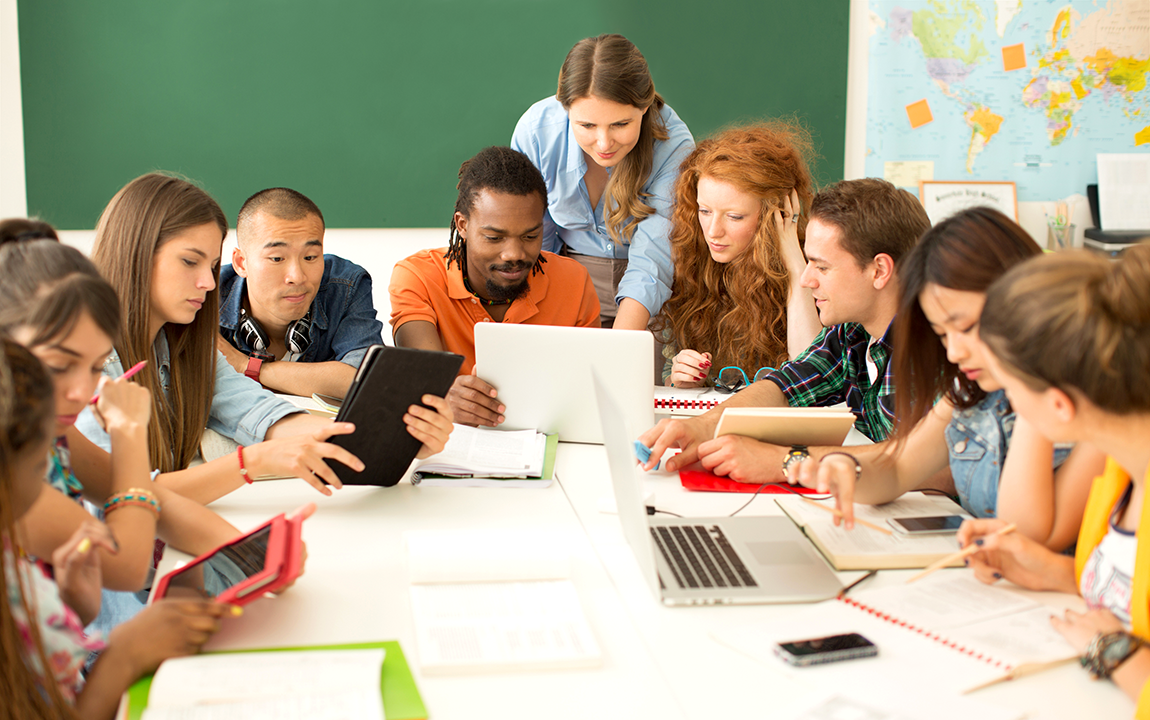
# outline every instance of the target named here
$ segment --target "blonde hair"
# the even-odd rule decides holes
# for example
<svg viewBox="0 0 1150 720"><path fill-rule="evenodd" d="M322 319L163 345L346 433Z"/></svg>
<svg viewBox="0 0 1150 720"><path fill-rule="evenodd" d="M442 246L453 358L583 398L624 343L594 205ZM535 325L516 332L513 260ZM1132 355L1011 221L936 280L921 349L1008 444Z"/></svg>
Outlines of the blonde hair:
<svg viewBox="0 0 1150 720"><path fill-rule="evenodd" d="M793 188L799 195L799 238L802 245L806 224L801 208L811 205L812 191L808 162L812 150L809 135L798 122L782 120L729 129L700 143L683 162L675 188L675 203L670 241L675 270L673 292L656 320L655 331L669 329L673 346L678 349L690 348L712 352L714 367L737 365L752 375L761 366L777 366L787 360L787 303L792 281L783 258L773 213L780 209ZM712 260L698 217L698 182L703 175L727 183L759 200L759 223L749 248L728 264Z"/></svg>
<svg viewBox="0 0 1150 720"><path fill-rule="evenodd" d="M1075 390L1104 412L1126 414L1150 412L1150 244L1128 248L1117 261L1109 261L1082 249L1033 258L1015 267L989 289L980 323L981 337L1005 368L1037 392L1050 387Z"/></svg>
<svg viewBox="0 0 1150 720"><path fill-rule="evenodd" d="M154 255L162 245L183 231L214 222L220 229L221 245L228 229L226 217L215 200L203 190L183 178L153 172L133 180L114 196L100 218L91 257L117 293L124 311L125 328L116 348L124 369L153 356L149 327L151 287ZM217 268L216 287L206 295L205 302L189 325L166 325L171 361L171 382L168 394L163 391L155 362L150 362L134 379L151 390L153 407L147 436L152 464L165 472L186 467L194 457L207 422L214 392L219 295Z"/></svg>
<svg viewBox="0 0 1150 720"><path fill-rule="evenodd" d="M560 70L556 98L567 111L575 101L592 96L647 111L642 117L638 142L619 163L611 174L605 189L605 217L608 233L615 242L628 244L639 222L656 211L643 200L647 196L642 190L652 170L655 140L666 140L669 136L661 115L665 102L656 91L645 59L634 44L619 34L606 34L579 41L568 54Z"/></svg>

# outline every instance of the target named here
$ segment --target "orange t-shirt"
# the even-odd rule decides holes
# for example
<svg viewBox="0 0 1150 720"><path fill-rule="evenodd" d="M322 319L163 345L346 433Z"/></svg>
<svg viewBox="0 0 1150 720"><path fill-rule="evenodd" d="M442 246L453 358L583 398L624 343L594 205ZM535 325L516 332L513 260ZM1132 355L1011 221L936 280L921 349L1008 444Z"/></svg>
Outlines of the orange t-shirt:
<svg viewBox="0 0 1150 720"><path fill-rule="evenodd" d="M389 288L393 333L406 322L423 320L436 326L445 350L465 356L459 374L470 374L475 363L474 325L479 322L493 322L486 306L465 288L459 263L454 263L449 271L446 266L446 248L422 250L395 265ZM543 272L529 276L527 293L514 301L507 310L503 323L561 326L599 327L599 302L588 271L577 261L544 251Z"/></svg>

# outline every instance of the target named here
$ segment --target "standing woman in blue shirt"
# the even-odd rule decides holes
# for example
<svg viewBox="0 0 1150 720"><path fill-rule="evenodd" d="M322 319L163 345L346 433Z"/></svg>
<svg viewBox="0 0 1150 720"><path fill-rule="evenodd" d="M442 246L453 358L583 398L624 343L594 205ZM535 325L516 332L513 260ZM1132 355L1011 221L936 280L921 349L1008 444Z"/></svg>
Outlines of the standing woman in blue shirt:
<svg viewBox="0 0 1150 720"><path fill-rule="evenodd" d="M655 90L645 59L631 42L619 35L602 35L579 41L568 54L560 70L557 93L532 105L517 123L510 146L526 154L541 171L548 185L548 211L544 223L544 250L568 255L587 267L600 299L602 326L643 331L671 294L673 271L669 241L673 188L680 164L695 146L688 128Z"/></svg>

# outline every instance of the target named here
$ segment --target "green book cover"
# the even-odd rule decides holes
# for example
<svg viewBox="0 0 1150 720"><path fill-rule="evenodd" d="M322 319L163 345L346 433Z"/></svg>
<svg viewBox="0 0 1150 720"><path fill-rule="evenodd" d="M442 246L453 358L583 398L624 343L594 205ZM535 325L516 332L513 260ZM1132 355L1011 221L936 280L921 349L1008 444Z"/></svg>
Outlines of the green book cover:
<svg viewBox="0 0 1150 720"><path fill-rule="evenodd" d="M224 652L248 652L369 649L384 648L385 652L380 685L386 720L426 720L427 712L402 649L397 641L331 645L323 645L300 647L257 649L229 651ZM140 720L147 705L152 679L150 675L135 682L128 691L128 720Z"/></svg>

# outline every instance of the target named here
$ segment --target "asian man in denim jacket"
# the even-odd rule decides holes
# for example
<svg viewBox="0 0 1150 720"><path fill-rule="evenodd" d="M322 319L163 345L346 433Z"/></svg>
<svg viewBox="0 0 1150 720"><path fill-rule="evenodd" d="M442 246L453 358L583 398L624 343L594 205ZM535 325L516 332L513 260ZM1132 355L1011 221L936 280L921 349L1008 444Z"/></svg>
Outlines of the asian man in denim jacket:
<svg viewBox="0 0 1150 720"><path fill-rule="evenodd" d="M342 258L323 254L324 220L319 208L306 196L287 188L270 188L255 194L244 203L237 220L237 247L233 253L232 264L221 269L220 332L218 346L233 367L268 388L281 393L309 396L313 393L343 397L370 345L382 343L382 326L373 307L371 277L364 268Z"/></svg>

